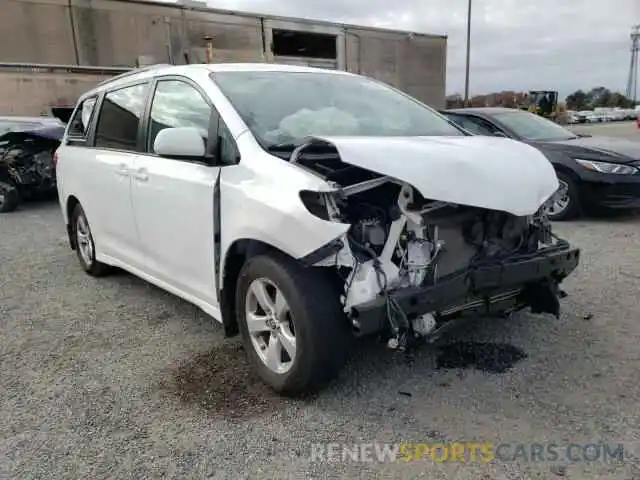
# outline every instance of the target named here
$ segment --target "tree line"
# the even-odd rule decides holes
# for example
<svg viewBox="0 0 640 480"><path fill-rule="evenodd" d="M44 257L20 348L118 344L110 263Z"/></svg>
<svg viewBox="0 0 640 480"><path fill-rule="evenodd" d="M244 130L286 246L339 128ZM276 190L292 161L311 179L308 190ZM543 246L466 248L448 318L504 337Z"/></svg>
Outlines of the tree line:
<svg viewBox="0 0 640 480"><path fill-rule="evenodd" d="M607 107L634 108L634 102L621 93L612 91L604 87L596 87L586 91L580 89L567 96L564 102L559 105L561 109L576 110L576 111L587 110L593 110L594 108ZM470 100L471 107L483 107L487 106L513 108L518 108L526 103L527 92L507 91L503 91L482 95L473 96ZM459 94L454 94L447 97L447 108L462 108L464 105L464 98Z"/></svg>

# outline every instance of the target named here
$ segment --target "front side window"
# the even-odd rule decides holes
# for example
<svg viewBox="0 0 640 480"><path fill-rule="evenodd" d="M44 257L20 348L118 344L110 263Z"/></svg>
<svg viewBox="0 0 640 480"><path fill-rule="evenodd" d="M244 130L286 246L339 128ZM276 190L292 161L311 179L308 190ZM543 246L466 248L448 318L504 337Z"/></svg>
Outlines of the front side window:
<svg viewBox="0 0 640 480"><path fill-rule="evenodd" d="M335 136L342 135L375 136L460 136L465 135L435 111L383 84L360 76L319 72L243 71L216 72L212 78L240 115L258 140L266 146L289 143L306 136L317 135Z"/></svg>
<svg viewBox="0 0 640 480"><path fill-rule="evenodd" d="M163 80L158 82L152 103L147 144L148 151L153 151L154 142L158 133L165 128L186 127L194 127L198 129L205 141L208 137L212 108L199 91L187 83L179 80Z"/></svg>
<svg viewBox="0 0 640 480"><path fill-rule="evenodd" d="M112 91L106 94L103 101L97 124L95 138L95 146L99 148L108 148L133 151L137 151L137 142L140 120L143 114L149 86L148 84L139 84Z"/></svg>
<svg viewBox="0 0 640 480"><path fill-rule="evenodd" d="M505 111L492 114L495 119L522 139L532 141L554 141L567 140L577 138L576 135L567 129L551 121L531 113L519 110L505 110Z"/></svg>

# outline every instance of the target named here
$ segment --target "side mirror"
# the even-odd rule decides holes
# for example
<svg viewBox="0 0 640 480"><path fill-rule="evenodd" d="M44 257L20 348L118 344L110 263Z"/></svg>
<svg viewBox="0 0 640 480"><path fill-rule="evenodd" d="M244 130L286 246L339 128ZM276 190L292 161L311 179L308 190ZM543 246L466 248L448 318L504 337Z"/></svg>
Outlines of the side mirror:
<svg viewBox="0 0 640 480"><path fill-rule="evenodd" d="M157 135L154 141L154 152L163 157L201 161L211 163L206 156L206 150L205 141L197 128L191 127L164 128Z"/></svg>

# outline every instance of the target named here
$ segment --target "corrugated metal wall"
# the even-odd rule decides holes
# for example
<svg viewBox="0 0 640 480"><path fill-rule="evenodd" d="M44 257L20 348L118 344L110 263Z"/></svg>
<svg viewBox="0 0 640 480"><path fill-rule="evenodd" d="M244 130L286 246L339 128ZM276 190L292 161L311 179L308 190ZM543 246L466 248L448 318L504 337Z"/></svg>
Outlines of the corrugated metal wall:
<svg viewBox="0 0 640 480"><path fill-rule="evenodd" d="M400 88L435 107L445 107L445 87L446 37L416 35L411 38L405 33L354 27L345 27L328 23L272 18L203 9L181 8L173 5L116 0L0 0L0 62L24 62L94 66L134 66L141 56L156 62L186 63L186 54L192 63L204 62L204 35L212 35L214 62L275 61L270 49L272 27L331 33L338 36L336 67L374 77ZM32 115L39 101L27 97L26 77L4 72L0 68L0 110ZM75 96L105 77L71 73L67 76L43 77L38 80L45 89L36 95L53 99L61 94ZM299 62L299 59L287 58L286 63Z"/></svg>
<svg viewBox="0 0 640 480"><path fill-rule="evenodd" d="M346 54L348 71L376 78L400 89L435 108L444 108L446 93L446 39L434 37L401 35L351 28L346 32Z"/></svg>

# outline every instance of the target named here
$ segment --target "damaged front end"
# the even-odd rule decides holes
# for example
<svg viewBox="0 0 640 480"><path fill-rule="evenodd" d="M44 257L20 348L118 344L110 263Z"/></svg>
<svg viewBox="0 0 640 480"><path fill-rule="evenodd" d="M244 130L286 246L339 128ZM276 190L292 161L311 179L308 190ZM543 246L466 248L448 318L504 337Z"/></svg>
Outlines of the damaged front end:
<svg viewBox="0 0 640 480"><path fill-rule="evenodd" d="M56 184L55 164L53 159L55 151L59 145L64 132L64 126L58 125L45 126L40 125L23 129L18 125L15 130L6 131L0 135L0 182L17 191L21 199L25 199L41 194L49 194L55 192Z"/></svg>
<svg viewBox="0 0 640 480"><path fill-rule="evenodd" d="M386 334L391 348L403 348L409 339L434 335L453 320L470 314L479 315L506 314L529 307L533 313L559 314L559 285L578 265L580 252L552 233L543 203L529 215L517 215L504 211L425 198L410 182L378 173L346 162L331 142L316 139L298 146L289 160L321 176L337 188L332 193L301 191L301 199L311 213L325 220L351 224L351 228L343 237L323 247L305 259L308 264L336 269L343 283L341 301L356 335L379 333Z"/></svg>

